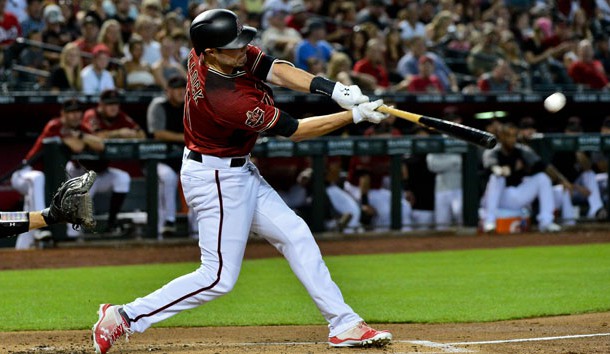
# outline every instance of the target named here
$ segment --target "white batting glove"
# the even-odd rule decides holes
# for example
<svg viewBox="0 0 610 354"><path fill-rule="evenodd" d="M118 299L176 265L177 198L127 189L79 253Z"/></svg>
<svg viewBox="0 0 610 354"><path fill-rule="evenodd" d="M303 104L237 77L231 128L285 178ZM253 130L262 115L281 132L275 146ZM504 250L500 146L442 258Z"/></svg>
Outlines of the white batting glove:
<svg viewBox="0 0 610 354"><path fill-rule="evenodd" d="M368 96L362 94L361 89L356 85L345 86L343 83L337 82L334 87L331 98L339 104L342 108L347 109L352 109L356 105L368 102L369 100Z"/></svg>
<svg viewBox="0 0 610 354"><path fill-rule="evenodd" d="M376 124L389 117L389 114L384 113L376 111L376 109L383 105L383 100L379 98L379 100L371 102L363 103L358 105L352 109L354 123L357 124L363 121L367 121Z"/></svg>

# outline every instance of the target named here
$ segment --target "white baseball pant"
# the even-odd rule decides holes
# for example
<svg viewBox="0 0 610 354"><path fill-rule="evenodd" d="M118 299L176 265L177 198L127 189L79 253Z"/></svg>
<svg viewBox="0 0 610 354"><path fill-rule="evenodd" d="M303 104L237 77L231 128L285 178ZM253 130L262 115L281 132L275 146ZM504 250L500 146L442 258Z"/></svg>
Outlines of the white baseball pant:
<svg viewBox="0 0 610 354"><path fill-rule="evenodd" d="M159 184L158 201L158 230L160 234L165 221L175 222L176 218L177 206L176 202L177 196L178 175L168 164L158 163L157 166L157 171Z"/></svg>
<svg viewBox="0 0 610 354"><path fill-rule="evenodd" d="M45 176L43 172L37 170L33 170L31 166L24 166L23 168L13 173L11 177L11 184L14 189L24 196L24 211L38 211L43 209L46 207L45 200ZM16 241L15 249L30 249L34 244L34 240L33 231L20 234L17 238Z"/></svg>
<svg viewBox="0 0 610 354"><path fill-rule="evenodd" d="M463 194L461 189L455 189L453 190L449 190L439 191L435 193L434 219L436 228L438 230L444 230L453 224L461 225L463 220Z"/></svg>
<svg viewBox="0 0 610 354"><path fill-rule="evenodd" d="M346 227L346 232L352 232L361 227L360 221L361 213L360 207L357 201L344 190L334 184L326 187L326 192L333 208L341 214L350 213L352 216Z"/></svg>
<svg viewBox="0 0 610 354"><path fill-rule="evenodd" d="M515 209L520 209L531 204L537 197L539 202L539 213L537 216L538 224L543 227L553 222L554 202L553 190L551 181L548 175L542 171L538 173L524 178L521 184L517 186L506 187L506 178L492 174L489 179L485 194L485 223L495 223L498 208Z"/></svg>
<svg viewBox="0 0 610 354"><path fill-rule="evenodd" d="M261 177L257 168L248 160L242 167L230 167L231 159L203 155L201 163L185 158L180 174L186 201L197 213L199 231L199 244L201 251L201 266L193 272L173 280L161 288L124 306L124 310L131 320L131 330L142 332L152 325L185 310L197 307L231 291L237 281L250 231L264 238L283 254L295 274L304 286L322 314L329 324L330 336L334 336L350 328L362 320L344 301L341 292L332 279L313 236L306 223L287 206L275 190Z"/></svg>

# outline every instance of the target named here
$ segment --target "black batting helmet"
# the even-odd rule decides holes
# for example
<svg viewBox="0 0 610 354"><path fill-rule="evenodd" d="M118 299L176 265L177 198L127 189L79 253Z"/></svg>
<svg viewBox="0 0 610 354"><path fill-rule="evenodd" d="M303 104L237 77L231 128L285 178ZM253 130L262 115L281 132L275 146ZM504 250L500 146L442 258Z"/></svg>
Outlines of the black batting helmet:
<svg viewBox="0 0 610 354"><path fill-rule="evenodd" d="M236 49L244 47L253 39L257 32L255 28L248 26L242 26L238 19L236 14L231 11L224 9L214 9L205 11L198 15L192 22L190 28L190 36L195 50L198 55L207 48Z"/></svg>

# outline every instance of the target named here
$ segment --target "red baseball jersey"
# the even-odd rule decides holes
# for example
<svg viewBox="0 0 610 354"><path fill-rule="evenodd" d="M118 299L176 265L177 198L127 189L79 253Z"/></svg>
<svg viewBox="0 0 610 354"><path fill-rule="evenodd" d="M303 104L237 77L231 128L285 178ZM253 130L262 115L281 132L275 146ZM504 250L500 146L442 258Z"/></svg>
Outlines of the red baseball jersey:
<svg viewBox="0 0 610 354"><path fill-rule="evenodd" d="M233 74L224 74L201 63L193 49L188 56L188 80L185 101L184 127L186 148L203 154L224 157L244 156L251 152L259 133L274 127L280 116L280 110L275 107L271 89L258 77L265 77L268 71L259 67L265 55L259 48L249 45L247 49L247 61L243 68L238 68Z"/></svg>
<svg viewBox="0 0 610 354"><path fill-rule="evenodd" d="M48 122L33 146L24 158L28 160L42 150L43 146L43 140L46 138L58 136L62 138L73 135L76 131L77 132L81 131L81 129L73 130L65 127L61 121L61 118L55 118Z"/></svg>
<svg viewBox="0 0 610 354"><path fill-rule="evenodd" d="M13 43L16 39L16 38L21 36L22 30L18 20L16 16L9 12L5 12L2 21L0 21L0 45L4 46Z"/></svg>
<svg viewBox="0 0 610 354"><path fill-rule="evenodd" d="M123 112L119 112L117 116L110 120L103 117L96 108L92 108L84 112L83 120L81 124L82 128L85 132L93 134L100 131L109 130L115 130L123 128L137 129L140 130L141 128L135 121Z"/></svg>

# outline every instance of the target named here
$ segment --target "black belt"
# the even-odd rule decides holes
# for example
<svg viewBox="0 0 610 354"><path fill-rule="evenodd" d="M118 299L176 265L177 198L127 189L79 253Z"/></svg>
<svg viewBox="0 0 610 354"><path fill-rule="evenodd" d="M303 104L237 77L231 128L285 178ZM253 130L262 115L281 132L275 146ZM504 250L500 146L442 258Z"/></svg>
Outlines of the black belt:
<svg viewBox="0 0 610 354"><path fill-rule="evenodd" d="M246 158L241 157L239 158L232 158L231 160L230 167L241 167L246 164ZM202 158L201 154L198 153L193 151L189 151L187 158L196 161L202 164Z"/></svg>

